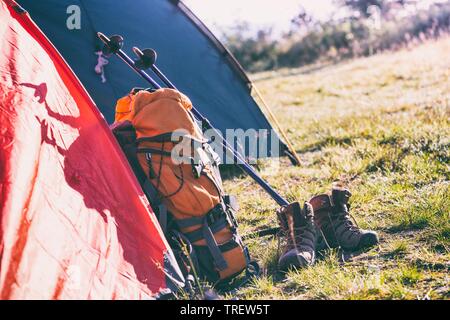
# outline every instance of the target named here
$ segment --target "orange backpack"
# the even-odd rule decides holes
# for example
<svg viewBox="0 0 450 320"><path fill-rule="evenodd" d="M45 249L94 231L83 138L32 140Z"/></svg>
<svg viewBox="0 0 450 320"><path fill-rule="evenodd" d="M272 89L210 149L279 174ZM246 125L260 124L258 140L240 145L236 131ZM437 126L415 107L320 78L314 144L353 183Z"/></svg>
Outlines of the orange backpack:
<svg viewBox="0 0 450 320"><path fill-rule="evenodd" d="M186 271L193 267L198 275L212 282L231 279L251 266L248 251L237 232L237 225L234 215L237 210L235 198L224 194L218 166L220 158L214 152L190 112L192 105L189 99L178 91L170 89L160 89L153 92L141 91L127 96L119 100L116 107L116 122L113 130L130 161L131 167L136 167L138 177L153 207L159 216L161 226L170 237L176 236L178 240L188 245L192 266L186 266ZM138 148L130 150L131 143Z"/></svg>

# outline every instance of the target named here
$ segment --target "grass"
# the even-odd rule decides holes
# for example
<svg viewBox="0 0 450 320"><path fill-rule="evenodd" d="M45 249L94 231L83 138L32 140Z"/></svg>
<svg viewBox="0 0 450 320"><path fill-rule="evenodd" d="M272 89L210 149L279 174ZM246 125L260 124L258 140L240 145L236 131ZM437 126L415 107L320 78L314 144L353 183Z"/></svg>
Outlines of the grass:
<svg viewBox="0 0 450 320"><path fill-rule="evenodd" d="M326 252L315 265L306 269L282 274L277 271L277 261L280 251L277 239L265 238L247 240L251 253L262 265L262 277L234 291L232 296L242 299L450 299L450 83L450 38L429 42L413 49L384 54L325 67L312 72L292 70L267 77L256 74L257 84L285 128L302 160L301 166L291 166L287 159L262 161L259 165L261 175L290 200L304 201L316 194L328 191L333 181L342 181L352 189L352 212L361 227L376 230L381 238L380 246L364 253L343 259L338 252ZM238 195L241 205L239 217L241 234L244 234L277 224L275 215L276 205L248 177L239 176L225 180L227 192Z"/></svg>

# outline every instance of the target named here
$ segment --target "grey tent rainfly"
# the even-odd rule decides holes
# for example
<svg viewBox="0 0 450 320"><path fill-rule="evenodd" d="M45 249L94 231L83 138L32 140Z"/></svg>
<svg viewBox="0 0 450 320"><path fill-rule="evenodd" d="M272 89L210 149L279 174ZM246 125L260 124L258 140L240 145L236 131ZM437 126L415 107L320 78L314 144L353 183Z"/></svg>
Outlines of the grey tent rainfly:
<svg viewBox="0 0 450 320"><path fill-rule="evenodd" d="M168 0L150 0L116 1L113 6L109 0L48 0L44 1L20 0L18 2L28 11L33 19L57 48L81 81L108 122L113 122L115 101L128 93L132 87L145 87L147 84L116 59L109 59L101 54L102 42L95 36L98 31L108 34L121 34L126 40L125 51L135 45L142 48L153 47L158 53L159 65L182 92L186 94L215 127L225 134L227 129L258 130L268 130L266 144L268 152L267 156L287 155L295 162L299 161L293 149L272 113L268 110L267 114L278 128L276 132L252 96L252 91L258 92L241 67L229 52L198 18L192 13L182 1ZM279 140L279 133L283 135L279 150L271 150L271 138ZM70 21L72 13L78 13L79 21ZM266 155L258 153L258 158Z"/></svg>

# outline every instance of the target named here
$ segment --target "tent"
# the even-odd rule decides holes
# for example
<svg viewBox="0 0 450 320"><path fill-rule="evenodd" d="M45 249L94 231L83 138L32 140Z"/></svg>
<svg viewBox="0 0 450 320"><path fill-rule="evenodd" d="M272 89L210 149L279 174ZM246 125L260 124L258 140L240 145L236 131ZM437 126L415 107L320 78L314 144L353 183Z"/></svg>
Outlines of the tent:
<svg viewBox="0 0 450 320"><path fill-rule="evenodd" d="M133 45L141 48L152 47L158 52L158 65L181 91L188 95L196 107L210 120L213 125L224 133L226 129L247 129L267 130L267 140L263 141L269 152L268 156L277 156L284 153L287 149L284 143L280 142L275 150L271 150L270 138L278 139L278 135L271 131L272 127L251 95L253 85L235 59L183 2L175 0L145 0L123 1L97 0L48 0L44 1L26 0L17 1L24 7L60 52L77 75L109 123L113 120L115 101L129 92L132 87L144 87L149 86L120 61L115 58L107 59L107 63L104 67L104 83L101 75L97 74L94 69L103 65L99 58L98 53L102 45L96 36L96 32L100 31L108 35L119 34L125 38L125 51L130 53ZM257 156L266 156L259 152ZM286 136L283 142L288 143Z"/></svg>
<svg viewBox="0 0 450 320"><path fill-rule="evenodd" d="M11 0L0 0L0 240L0 299L151 299L179 288L183 283L183 277L153 213L122 152L90 97L69 67L44 35L25 12Z"/></svg>

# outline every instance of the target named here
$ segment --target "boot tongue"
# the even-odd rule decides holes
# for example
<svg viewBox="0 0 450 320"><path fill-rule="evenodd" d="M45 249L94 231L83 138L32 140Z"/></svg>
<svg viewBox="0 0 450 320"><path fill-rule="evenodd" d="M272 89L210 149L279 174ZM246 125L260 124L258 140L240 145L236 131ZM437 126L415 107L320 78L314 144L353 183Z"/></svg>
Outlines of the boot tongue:
<svg viewBox="0 0 450 320"><path fill-rule="evenodd" d="M277 214L281 228L285 230L288 230L290 221L294 224L300 220L302 216L302 210L299 203L298 202L294 202L284 207L281 207L277 212Z"/></svg>
<svg viewBox="0 0 450 320"><path fill-rule="evenodd" d="M351 192L347 189L339 186L334 186L332 190L332 194L331 196L333 204L338 210L336 210L340 213L344 212L348 212L348 205L349 199L351 196Z"/></svg>
<svg viewBox="0 0 450 320"><path fill-rule="evenodd" d="M313 219L314 215L314 212L313 207L309 202L305 202L304 207L304 218L308 220Z"/></svg>
<svg viewBox="0 0 450 320"><path fill-rule="evenodd" d="M332 204L330 200L330 196L327 194L324 194L316 196L309 200L309 204L311 204L313 208L313 212L318 212L324 210L329 210L332 206Z"/></svg>
<svg viewBox="0 0 450 320"><path fill-rule="evenodd" d="M313 212L313 208L311 204L307 202L306 201L302 210L300 206L298 206L298 211L295 211L294 218L294 223L296 228L302 228L308 226L313 220L314 213Z"/></svg>

